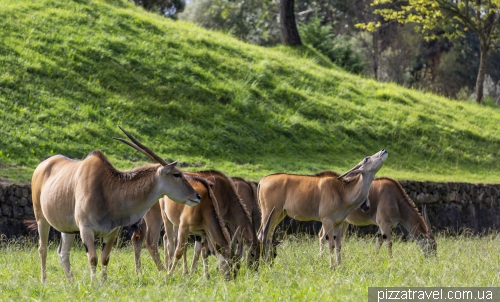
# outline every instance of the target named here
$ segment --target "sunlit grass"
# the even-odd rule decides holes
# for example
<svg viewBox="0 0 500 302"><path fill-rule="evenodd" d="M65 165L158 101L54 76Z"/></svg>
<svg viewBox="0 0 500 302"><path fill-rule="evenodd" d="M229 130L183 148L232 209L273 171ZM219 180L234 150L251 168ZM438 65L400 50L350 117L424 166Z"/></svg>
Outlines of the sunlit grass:
<svg viewBox="0 0 500 302"><path fill-rule="evenodd" d="M230 174L257 180L272 172L313 173L327 169L345 171L365 157L383 148L389 150L389 158L379 175L401 179L500 183L498 169L500 153L499 107L491 103L483 106L470 102L460 102L348 74L308 47L292 48L287 47L265 48L247 44L225 34L206 30L185 22L176 22L136 7L129 0L63 1L58 0L18 1L0 0L0 39L0 115L2 119L0 130L0 177L27 182L40 160L57 153L81 160L94 149L102 149L119 168L127 169L147 161L142 155L111 139L121 134L116 125L122 125L163 156L171 160L179 159L187 170L216 168Z"/></svg>
<svg viewBox="0 0 500 302"><path fill-rule="evenodd" d="M0 300L68 300L108 299L122 301L152 300L159 301L239 300L246 301L304 300L311 301L327 300L358 301L366 300L368 288L378 286L416 286L420 287L439 286L498 286L500 282L500 257L498 253L499 235L494 234L481 237L462 236L458 237L437 236L438 258L424 258L416 243L395 241L393 247L394 257L389 259L386 249L382 248L379 254L375 253L374 237L347 237L342 245L343 264L332 271L329 267L328 252L320 254L316 238L289 236L278 249L278 255L273 266L263 265L258 272L243 268L236 280L226 282L216 270L214 257L209 257L211 278L207 280L203 276L201 263L195 273L184 276L179 268L172 277L158 271L146 251L142 254L143 272L139 275L135 275L132 249L129 245L112 251L108 279L104 285L90 286L89 269L83 247L79 243L72 249L71 262L76 282L70 285L66 280L53 244L48 254L48 282L42 285L39 280L39 260L36 243L13 242L3 242L0 251Z"/></svg>

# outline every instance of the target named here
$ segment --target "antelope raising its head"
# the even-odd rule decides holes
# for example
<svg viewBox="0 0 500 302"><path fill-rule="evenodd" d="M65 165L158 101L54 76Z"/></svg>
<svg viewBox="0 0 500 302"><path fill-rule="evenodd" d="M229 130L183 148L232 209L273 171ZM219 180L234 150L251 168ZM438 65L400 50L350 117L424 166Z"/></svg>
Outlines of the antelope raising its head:
<svg viewBox="0 0 500 302"><path fill-rule="evenodd" d="M103 237L103 249L101 257L102 269L102 283L107 277L106 271L112 246L121 226L127 226L137 223L154 203L164 195L181 204L194 205L200 203L200 196L187 181L181 171L175 167L178 162L168 163L120 127L133 143L120 138L118 139L156 161L158 164L138 168L128 172L121 172L114 168L101 151L94 151L82 161L76 161L60 155L53 156L40 163L34 172L32 179L32 189L33 205L36 221L32 226L38 229L40 240L39 252L41 257L42 281L46 281L46 267L47 245L50 225L62 233L58 253L67 278L73 280L69 262L70 249L76 234L80 234L86 249L91 270L91 281L95 281L97 258L94 236Z"/></svg>
<svg viewBox="0 0 500 302"><path fill-rule="evenodd" d="M281 174L274 174L264 177L259 184L258 194L262 212L262 221L259 233L259 240L264 246L264 254L269 259L274 255L270 240L273 236L274 230L280 221L287 215L295 220L304 221L321 221L326 232L334 240L330 240L330 266L333 267L333 248L335 247L337 259L337 263L341 263L340 250L341 239L340 232L344 218L367 201L369 189L375 175L379 170L388 156L388 152L383 149L374 155L364 158L361 162L344 174L338 177L332 176Z"/></svg>

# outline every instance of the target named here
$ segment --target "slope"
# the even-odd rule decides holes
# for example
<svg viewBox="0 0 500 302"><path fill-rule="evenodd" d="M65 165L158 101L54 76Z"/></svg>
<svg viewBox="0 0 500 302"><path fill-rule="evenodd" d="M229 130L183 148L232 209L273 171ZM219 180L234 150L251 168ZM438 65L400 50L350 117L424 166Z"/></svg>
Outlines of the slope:
<svg viewBox="0 0 500 302"><path fill-rule="evenodd" d="M62 1L58 0L14 1L0 0L0 115L2 119L0 130L0 176L16 181L28 181L33 170L41 160L57 153L81 160L94 149L101 149L122 170L147 162L146 157L110 138L122 135L116 125L122 125L158 153L172 160L179 159L186 170L213 168L255 180L272 172L313 173L326 169L344 171L382 148L389 150L389 160L378 174L403 179L499 183L500 135L498 129L500 108L453 101L444 98L352 75L332 66L306 48L265 48L243 43L225 34L206 30L188 23L177 22L146 12L126 1Z"/></svg>

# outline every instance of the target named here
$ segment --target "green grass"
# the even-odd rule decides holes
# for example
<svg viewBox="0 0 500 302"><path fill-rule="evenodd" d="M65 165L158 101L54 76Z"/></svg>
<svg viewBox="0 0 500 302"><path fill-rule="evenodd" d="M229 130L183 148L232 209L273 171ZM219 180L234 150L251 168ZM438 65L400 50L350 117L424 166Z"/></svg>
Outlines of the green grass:
<svg viewBox="0 0 500 302"><path fill-rule="evenodd" d="M343 245L343 264L334 270L329 269L327 252L320 255L316 238L289 236L278 249L278 255L273 267L263 266L257 273L243 268L236 280L225 282L216 270L214 257L209 257L211 278L207 280L203 277L201 263L194 274L183 276L180 268L168 279L164 273L157 272L149 254L144 250L142 255L143 271L141 275L135 275L132 250L130 246L112 250L107 283L101 286L90 286L89 268L83 248L78 244L72 249L71 262L76 281L72 284L68 283L60 266L54 244L49 249L47 264L48 281L45 285L39 281L40 263L36 244L27 244L21 241L1 242L0 253L0 300L5 301L31 300L35 301L94 300L133 301L141 300L156 301L195 301L206 300L255 301L366 301L368 287L404 286L413 287L444 286L490 287L500 285L500 258L498 254L499 234L480 237L437 237L438 257L425 259L415 243L395 241L393 246L394 256L389 260L386 248L375 254L374 237L347 237Z"/></svg>
<svg viewBox="0 0 500 302"><path fill-rule="evenodd" d="M272 172L314 173L327 169L345 171L365 157L385 147L391 155L378 175L401 179L500 183L499 162L500 156L499 107L491 104L483 106L470 102L455 102L438 96L405 89L393 84L384 84L344 72L307 47L295 48L264 48L243 43L225 34L206 30L185 22L176 22L144 11L125 0L65 1L58 0L16 1L0 0L0 115L2 119L0 130L0 177L19 182L29 181L32 172L40 161L56 153L81 160L94 149L101 149L122 170L147 162L145 157L111 138L122 135L116 125L122 125L159 153L171 160L179 159L187 170L214 168L230 174L257 180Z"/></svg>

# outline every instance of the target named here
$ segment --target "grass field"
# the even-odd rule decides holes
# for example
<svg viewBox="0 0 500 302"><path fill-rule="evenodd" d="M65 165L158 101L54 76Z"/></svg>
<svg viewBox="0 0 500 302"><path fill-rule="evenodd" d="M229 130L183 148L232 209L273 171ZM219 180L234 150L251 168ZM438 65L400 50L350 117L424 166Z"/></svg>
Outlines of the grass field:
<svg viewBox="0 0 500 302"><path fill-rule="evenodd" d="M48 280L45 285L39 282L40 262L36 244L20 241L0 242L0 301L72 301L76 300L97 301L202 301L206 300L257 301L366 301L368 287L403 286L476 286L483 287L500 286L500 256L497 251L500 240L498 233L482 237L457 237L437 236L438 257L425 259L415 243L394 241L394 258L389 260L386 249L375 255L374 237L347 237L343 245L343 264L334 270L329 269L327 252L320 255L316 238L288 236L278 250L278 256L273 267L263 266L257 273L243 268L236 280L225 282L215 268L215 258L210 256L211 279L207 280L203 277L201 264L193 275L183 276L180 268L170 277L157 271L149 255L143 250L143 273L135 275L132 249L128 245L112 251L107 284L90 286L89 269L85 253L81 245L76 244L72 251L71 260L76 282L70 285L66 280L53 243L48 254Z"/></svg>
<svg viewBox="0 0 500 302"><path fill-rule="evenodd" d="M194 170L214 168L233 176L240 176L256 180L273 172L314 173L328 169L345 171L365 157L385 148L389 151L389 158L378 175L400 179L500 183L500 136L499 132L500 108L494 105L452 101L438 96L364 78L344 72L307 47L293 48L282 47L266 48L244 43L226 34L206 30L186 22L176 22L145 11L124 0L65 1L59 0L0 0L0 117L0 176L18 182L27 182L40 161L56 153L81 160L94 149L102 149L119 168L126 169L146 162L145 157L111 138L121 134L116 125L123 126L169 160L180 159L185 169Z"/></svg>

